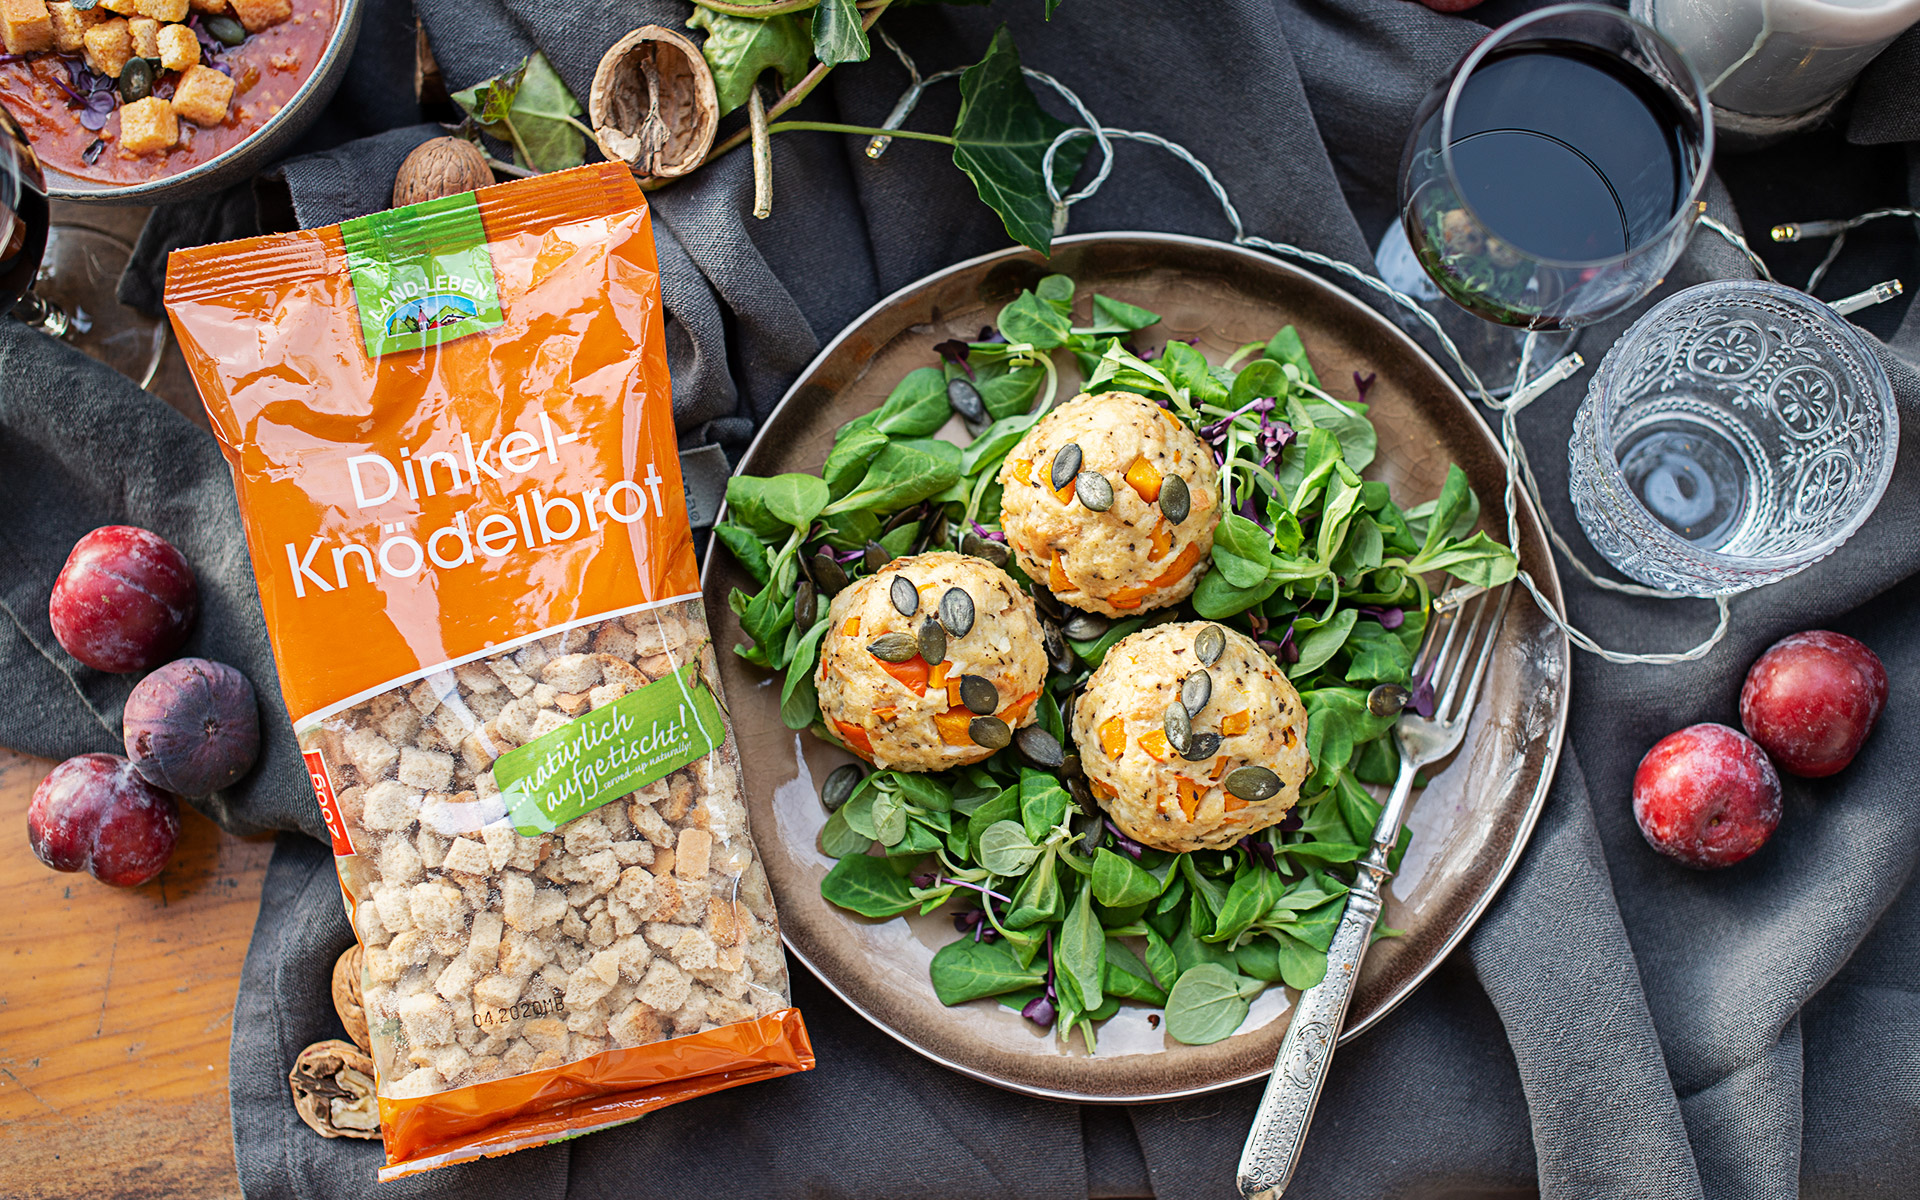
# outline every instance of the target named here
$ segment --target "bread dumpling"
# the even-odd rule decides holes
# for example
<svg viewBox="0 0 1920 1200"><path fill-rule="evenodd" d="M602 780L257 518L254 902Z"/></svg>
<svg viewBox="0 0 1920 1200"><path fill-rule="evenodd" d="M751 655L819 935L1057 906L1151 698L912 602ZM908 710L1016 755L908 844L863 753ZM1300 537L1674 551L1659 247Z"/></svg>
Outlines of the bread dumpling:
<svg viewBox="0 0 1920 1200"><path fill-rule="evenodd" d="M1087 779L1100 805L1128 837L1147 846L1174 852L1222 848L1281 821L1298 800L1300 786L1310 773L1304 704L1275 661L1245 635L1208 622L1184 622L1142 629L1113 645L1073 706L1073 734ZM1190 731L1186 755L1171 743L1167 733L1167 709L1182 701ZM1201 670L1208 678L1187 691L1188 700L1205 694L1197 708L1183 704L1183 682Z"/></svg>
<svg viewBox="0 0 1920 1200"><path fill-rule="evenodd" d="M1178 602L1191 594L1207 567L1215 529L1219 523L1219 474L1212 451L1193 431L1151 401L1133 393L1109 392L1076 397L1044 416L1008 454L1001 468L1001 525L1023 571L1069 606L1112 616L1126 616ZM1099 476L1087 486L1075 486L1083 472ZM1056 467L1064 485L1055 490Z"/></svg>
<svg viewBox="0 0 1920 1200"><path fill-rule="evenodd" d="M1048 669L1039 620L1033 600L1001 569L982 559L947 551L897 559L845 588L832 600L816 672L819 708L827 724L848 748L882 768L929 772L980 762L994 751L991 722L1002 722L1009 733L1036 720L1035 706ZM921 651L923 626L935 622L941 656L931 663ZM984 728L973 723L979 718L991 719Z"/></svg>

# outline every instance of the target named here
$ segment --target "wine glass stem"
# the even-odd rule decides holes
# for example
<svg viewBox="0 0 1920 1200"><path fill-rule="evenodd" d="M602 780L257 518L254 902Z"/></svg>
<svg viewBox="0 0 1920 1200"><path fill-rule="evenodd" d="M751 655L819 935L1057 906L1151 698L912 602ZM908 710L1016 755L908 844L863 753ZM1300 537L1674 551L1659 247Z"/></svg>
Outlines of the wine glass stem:
<svg viewBox="0 0 1920 1200"><path fill-rule="evenodd" d="M63 309L39 296L30 288L12 308L12 316L54 337L65 338L72 328L72 321Z"/></svg>

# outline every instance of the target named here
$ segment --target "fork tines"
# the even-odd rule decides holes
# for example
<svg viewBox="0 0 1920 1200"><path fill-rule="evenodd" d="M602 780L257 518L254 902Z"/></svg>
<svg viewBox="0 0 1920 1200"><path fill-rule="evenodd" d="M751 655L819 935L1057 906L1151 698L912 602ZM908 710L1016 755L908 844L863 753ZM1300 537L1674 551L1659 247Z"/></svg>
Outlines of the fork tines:
<svg viewBox="0 0 1920 1200"><path fill-rule="evenodd" d="M1437 624L1443 621L1447 627L1437 650L1432 647L1437 628L1431 629L1416 666L1415 677L1429 682L1438 693L1431 719L1443 723L1463 714L1472 706L1492 654L1511 594L1509 586L1490 589L1476 585L1463 585L1447 592L1433 603ZM1470 660L1473 669L1464 689L1460 686ZM1460 700L1459 711L1455 712L1455 700Z"/></svg>

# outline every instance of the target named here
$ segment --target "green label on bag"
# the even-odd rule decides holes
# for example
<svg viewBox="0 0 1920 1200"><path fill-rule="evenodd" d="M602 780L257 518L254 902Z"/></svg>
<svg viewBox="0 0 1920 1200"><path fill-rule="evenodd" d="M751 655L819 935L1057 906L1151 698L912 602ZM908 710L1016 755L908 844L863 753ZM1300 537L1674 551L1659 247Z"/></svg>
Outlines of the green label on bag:
<svg viewBox="0 0 1920 1200"><path fill-rule="evenodd" d="M516 830L529 837L550 831L649 784L705 756L724 743L725 729L716 699L700 677L695 664L646 685L498 758L491 769Z"/></svg>
<svg viewBox="0 0 1920 1200"><path fill-rule="evenodd" d="M463 193L347 221L340 225L367 354L373 359L390 352L423 348L498 327L503 321L494 269L487 247L487 237L474 193Z"/></svg>

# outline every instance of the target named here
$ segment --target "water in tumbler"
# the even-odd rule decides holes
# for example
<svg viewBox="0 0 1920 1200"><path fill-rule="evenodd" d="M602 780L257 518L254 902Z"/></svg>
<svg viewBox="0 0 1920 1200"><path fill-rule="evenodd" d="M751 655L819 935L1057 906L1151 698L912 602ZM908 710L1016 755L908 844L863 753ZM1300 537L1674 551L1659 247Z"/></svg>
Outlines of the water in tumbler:
<svg viewBox="0 0 1920 1200"><path fill-rule="evenodd" d="M1715 424L1692 411L1661 406L1642 413L1622 437L1615 453L1629 488L1651 515L1688 541L1704 549L1724 550L1736 539L1749 512L1748 488L1753 469L1736 442Z"/></svg>

